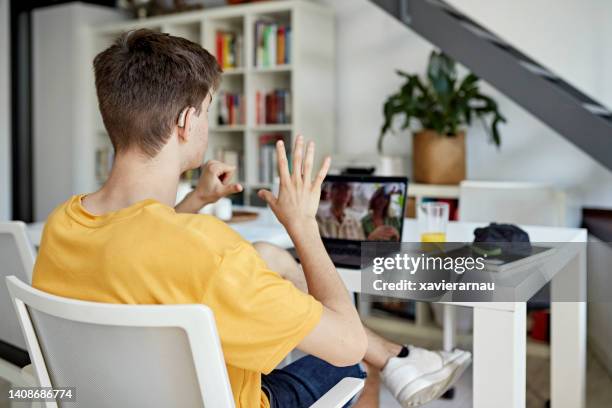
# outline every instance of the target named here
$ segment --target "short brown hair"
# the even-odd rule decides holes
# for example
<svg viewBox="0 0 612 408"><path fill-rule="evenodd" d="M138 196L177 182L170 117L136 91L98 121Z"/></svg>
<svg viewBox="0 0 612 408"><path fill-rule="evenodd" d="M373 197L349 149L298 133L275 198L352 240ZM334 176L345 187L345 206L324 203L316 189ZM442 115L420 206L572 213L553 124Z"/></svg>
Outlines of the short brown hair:
<svg viewBox="0 0 612 408"><path fill-rule="evenodd" d="M213 56L199 45L186 39L146 29L140 29L123 34L108 48L97 55L94 60L95 83L101 114L115 151L119 152L135 146L151 157L155 156L167 141L181 111L188 106L196 108L196 113L200 115L201 105L207 94L216 88L220 80L221 69Z"/></svg>

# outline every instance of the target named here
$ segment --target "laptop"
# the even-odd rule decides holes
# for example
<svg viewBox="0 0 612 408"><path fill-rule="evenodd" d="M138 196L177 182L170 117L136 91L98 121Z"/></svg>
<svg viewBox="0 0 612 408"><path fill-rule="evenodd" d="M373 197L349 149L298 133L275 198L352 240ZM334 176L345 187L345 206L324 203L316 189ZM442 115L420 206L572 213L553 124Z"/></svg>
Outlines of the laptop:
<svg viewBox="0 0 612 408"><path fill-rule="evenodd" d="M317 213L317 221L324 245L331 259L337 267L361 269L361 242L378 241L401 242L404 223L404 213L407 197L408 179L404 177L384 177L361 175L331 175L326 177L322 185L321 199ZM290 252L299 260L293 247Z"/></svg>

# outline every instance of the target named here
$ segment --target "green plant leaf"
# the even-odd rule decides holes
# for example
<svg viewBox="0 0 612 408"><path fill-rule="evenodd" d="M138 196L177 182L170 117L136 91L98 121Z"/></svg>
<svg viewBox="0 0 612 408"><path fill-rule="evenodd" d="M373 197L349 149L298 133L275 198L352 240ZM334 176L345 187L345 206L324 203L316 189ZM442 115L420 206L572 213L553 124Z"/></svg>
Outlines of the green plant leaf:
<svg viewBox="0 0 612 408"><path fill-rule="evenodd" d="M502 143L498 125L506 121L499 111L497 104L491 97L480 93L478 86L479 77L471 73L465 76L462 80L458 81L455 62L442 52L433 51L430 56L426 77L427 81L423 82L417 75L407 73L401 70L396 70L397 74L406 80L397 92L388 97L383 106L383 123L378 140L378 150L382 152L382 144L384 137L393 127L394 118L398 115L402 115L404 121L399 125L402 130L409 129L413 121L418 121L423 129L431 129L441 134L450 135L456 135L462 127L471 125L474 117L480 118L491 141L499 147Z"/></svg>
<svg viewBox="0 0 612 408"><path fill-rule="evenodd" d="M468 92L472 90L477 89L477 83L479 79L475 74L471 73L470 73L462 80L459 86L458 92Z"/></svg>

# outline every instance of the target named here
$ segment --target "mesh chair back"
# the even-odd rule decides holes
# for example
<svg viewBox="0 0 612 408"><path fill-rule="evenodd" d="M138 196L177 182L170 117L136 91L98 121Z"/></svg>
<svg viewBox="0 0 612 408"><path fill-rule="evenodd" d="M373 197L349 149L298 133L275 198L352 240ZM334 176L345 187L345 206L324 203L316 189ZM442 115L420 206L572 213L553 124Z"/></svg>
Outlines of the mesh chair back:
<svg viewBox="0 0 612 408"><path fill-rule="evenodd" d="M44 357L51 383L56 387L76 386L78 406L89 407L169 407L174 406L203 407L193 360L186 334L182 329L166 327L156 328L101 325L71 321L53 316L28 307Z"/></svg>
<svg viewBox="0 0 612 408"><path fill-rule="evenodd" d="M26 345L20 329L6 285L5 281L5 277L13 275L18 277L25 282L30 282L34 261L34 251L29 242L26 232L26 227L24 223L17 221L13 222L0 222L0 317L0 340L22 349L26 350Z"/></svg>
<svg viewBox="0 0 612 408"><path fill-rule="evenodd" d="M35 289L10 276L7 281L26 339L37 377L42 386L65 387L76 387L76 406L90 408L123 407L203 407L208 408L233 407L234 403L212 311L204 305L118 305L79 301L51 295ZM75 407L74 403L65 402L66 407Z"/></svg>

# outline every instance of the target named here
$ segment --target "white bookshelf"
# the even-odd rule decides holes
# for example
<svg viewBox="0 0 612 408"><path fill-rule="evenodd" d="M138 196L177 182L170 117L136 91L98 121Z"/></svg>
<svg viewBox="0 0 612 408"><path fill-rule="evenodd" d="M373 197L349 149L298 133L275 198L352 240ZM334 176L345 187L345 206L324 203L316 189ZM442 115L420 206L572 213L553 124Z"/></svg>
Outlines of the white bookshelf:
<svg viewBox="0 0 612 408"><path fill-rule="evenodd" d="M148 28L187 38L200 44L215 56L216 50L216 32L220 30L241 33L243 40L243 65L224 71L219 91L243 94L246 102L244 125L221 125L217 124L218 104L214 98L209 115L209 147L204 161L213 158L218 147L241 151L243 155L244 179L240 181L245 185L244 204L254 204L253 193L256 188L270 185L259 180L259 136L266 134L281 134L287 144L292 144L295 136L301 134L317 143L318 165L324 156L333 152L334 118L334 92L335 55L334 50L334 17L331 9L305 0L280 0L236 6L221 7L140 20L119 21L91 27L88 34L90 46L86 54L87 60L82 66L91 72L91 61L96 54L111 44L114 39L123 32L139 28ZM291 25L291 63L262 68L254 66L255 22L261 19ZM276 89L287 89L291 95L291 124L257 124L255 113L255 96L258 91L265 93ZM91 154L94 161L97 151L111 148L98 109L93 84L93 75L89 73L91 91L89 97L90 125L86 137L91 138L93 148ZM96 174L96 168L83 168L89 182L87 190L96 190L102 181Z"/></svg>

